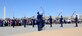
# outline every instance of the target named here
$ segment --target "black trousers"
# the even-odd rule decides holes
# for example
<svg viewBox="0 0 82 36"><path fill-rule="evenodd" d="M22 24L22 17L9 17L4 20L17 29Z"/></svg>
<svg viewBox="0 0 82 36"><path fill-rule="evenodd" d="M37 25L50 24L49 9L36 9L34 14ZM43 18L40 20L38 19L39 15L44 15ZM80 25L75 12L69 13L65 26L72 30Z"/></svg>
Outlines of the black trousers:
<svg viewBox="0 0 82 36"><path fill-rule="evenodd" d="M63 27L63 23L61 21L60 25L61 23L61 27Z"/></svg>
<svg viewBox="0 0 82 36"><path fill-rule="evenodd" d="M38 26L38 31L41 31L42 29L42 24L39 23Z"/></svg>
<svg viewBox="0 0 82 36"><path fill-rule="evenodd" d="M76 27L78 27L77 21L76 23Z"/></svg>

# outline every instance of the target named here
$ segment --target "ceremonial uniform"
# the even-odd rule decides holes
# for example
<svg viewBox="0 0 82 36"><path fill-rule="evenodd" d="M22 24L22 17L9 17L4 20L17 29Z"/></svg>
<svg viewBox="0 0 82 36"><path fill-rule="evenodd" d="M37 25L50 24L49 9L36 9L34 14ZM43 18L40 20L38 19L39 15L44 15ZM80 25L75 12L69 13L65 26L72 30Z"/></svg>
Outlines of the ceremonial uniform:
<svg viewBox="0 0 82 36"><path fill-rule="evenodd" d="M13 18L12 23L13 29L15 25L15 18L14 20Z"/></svg>
<svg viewBox="0 0 82 36"><path fill-rule="evenodd" d="M31 24L32 22L32 27L34 27L35 23L35 19L32 19Z"/></svg>
<svg viewBox="0 0 82 36"><path fill-rule="evenodd" d="M63 26L63 17L61 15L60 22L62 28Z"/></svg>
<svg viewBox="0 0 82 36"><path fill-rule="evenodd" d="M49 19L48 19L50 23L50 27L52 27L52 18L51 15Z"/></svg>
<svg viewBox="0 0 82 36"><path fill-rule="evenodd" d="M78 27L78 23L77 25L78 22L78 19L77 14L75 19L76 27Z"/></svg>
<svg viewBox="0 0 82 36"><path fill-rule="evenodd" d="M26 19L23 20L24 28L26 28Z"/></svg>
<svg viewBox="0 0 82 36"><path fill-rule="evenodd" d="M43 27L42 23L43 25L43 21L41 13L40 15L38 11L37 15L38 13L37 18L37 19L38 31L41 31Z"/></svg>

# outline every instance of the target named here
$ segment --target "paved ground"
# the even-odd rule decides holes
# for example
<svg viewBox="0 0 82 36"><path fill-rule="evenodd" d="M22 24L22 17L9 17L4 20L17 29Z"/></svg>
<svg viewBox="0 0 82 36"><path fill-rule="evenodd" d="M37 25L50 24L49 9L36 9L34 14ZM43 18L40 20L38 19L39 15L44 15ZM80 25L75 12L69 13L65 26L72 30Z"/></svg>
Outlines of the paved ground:
<svg viewBox="0 0 82 36"><path fill-rule="evenodd" d="M34 29L31 25L27 25L27 27L25 28L22 26L16 26L15 28L9 27L0 27L0 36L5 36L17 34L26 33L33 32L37 32L37 25L35 25ZM50 25L45 25L45 26L42 31L51 30L60 29L67 28L71 28L75 27L75 24L64 24L64 27L60 27L60 24L53 24L53 27L50 27ZM82 24L79 24L79 27L82 27Z"/></svg>
<svg viewBox="0 0 82 36"><path fill-rule="evenodd" d="M38 32L40 31L36 32L26 33L19 34L11 35L8 36L82 36L82 27L76 27L72 28L68 28L58 29L52 30L42 31Z"/></svg>

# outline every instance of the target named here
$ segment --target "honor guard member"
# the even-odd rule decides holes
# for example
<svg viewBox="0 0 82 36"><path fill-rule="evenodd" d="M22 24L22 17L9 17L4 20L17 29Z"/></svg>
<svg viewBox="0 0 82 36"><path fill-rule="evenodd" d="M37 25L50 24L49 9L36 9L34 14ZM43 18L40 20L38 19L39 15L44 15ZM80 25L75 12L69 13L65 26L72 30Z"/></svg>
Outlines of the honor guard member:
<svg viewBox="0 0 82 36"><path fill-rule="evenodd" d="M26 17L24 17L23 24L24 24L24 28L26 28Z"/></svg>
<svg viewBox="0 0 82 36"><path fill-rule="evenodd" d="M42 16L43 15L39 14L39 12L37 12L37 21L38 31L41 31L42 29Z"/></svg>
<svg viewBox="0 0 82 36"><path fill-rule="evenodd" d="M63 16L61 16L60 21L61 27L63 27Z"/></svg>
<svg viewBox="0 0 82 36"><path fill-rule="evenodd" d="M75 20L76 26L74 27L78 27L78 16L76 14Z"/></svg>
<svg viewBox="0 0 82 36"><path fill-rule="evenodd" d="M12 25L14 29L15 23L15 18L13 16Z"/></svg>
<svg viewBox="0 0 82 36"><path fill-rule="evenodd" d="M32 23L32 27L34 27L35 23L34 15L31 22Z"/></svg>
<svg viewBox="0 0 82 36"><path fill-rule="evenodd" d="M51 28L52 26L52 17L51 15L49 19L48 18L50 25Z"/></svg>

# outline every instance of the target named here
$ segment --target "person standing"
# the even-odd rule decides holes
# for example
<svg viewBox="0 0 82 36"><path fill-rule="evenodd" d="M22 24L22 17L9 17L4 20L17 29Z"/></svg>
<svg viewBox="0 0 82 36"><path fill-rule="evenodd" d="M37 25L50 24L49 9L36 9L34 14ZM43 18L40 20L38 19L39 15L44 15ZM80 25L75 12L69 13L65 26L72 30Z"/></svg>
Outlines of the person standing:
<svg viewBox="0 0 82 36"><path fill-rule="evenodd" d="M48 18L50 25L51 28L52 26L52 17L51 15L49 19Z"/></svg>
<svg viewBox="0 0 82 36"><path fill-rule="evenodd" d="M78 27L78 16L76 14L75 20L76 26L74 27Z"/></svg>
<svg viewBox="0 0 82 36"><path fill-rule="evenodd" d="M42 20L43 22L42 17L42 15L38 13L40 12L37 12L37 21L38 31L41 31L42 29L42 22L43 24Z"/></svg>
<svg viewBox="0 0 82 36"><path fill-rule="evenodd" d="M24 28L26 28L26 20L25 16L23 20Z"/></svg>
<svg viewBox="0 0 82 36"><path fill-rule="evenodd" d="M61 16L60 21L61 27L63 27L63 16Z"/></svg>
<svg viewBox="0 0 82 36"><path fill-rule="evenodd" d="M32 23L32 27L34 27L35 23L34 15L31 22Z"/></svg>
<svg viewBox="0 0 82 36"><path fill-rule="evenodd" d="M13 29L15 25L15 20L13 16L12 23Z"/></svg>

